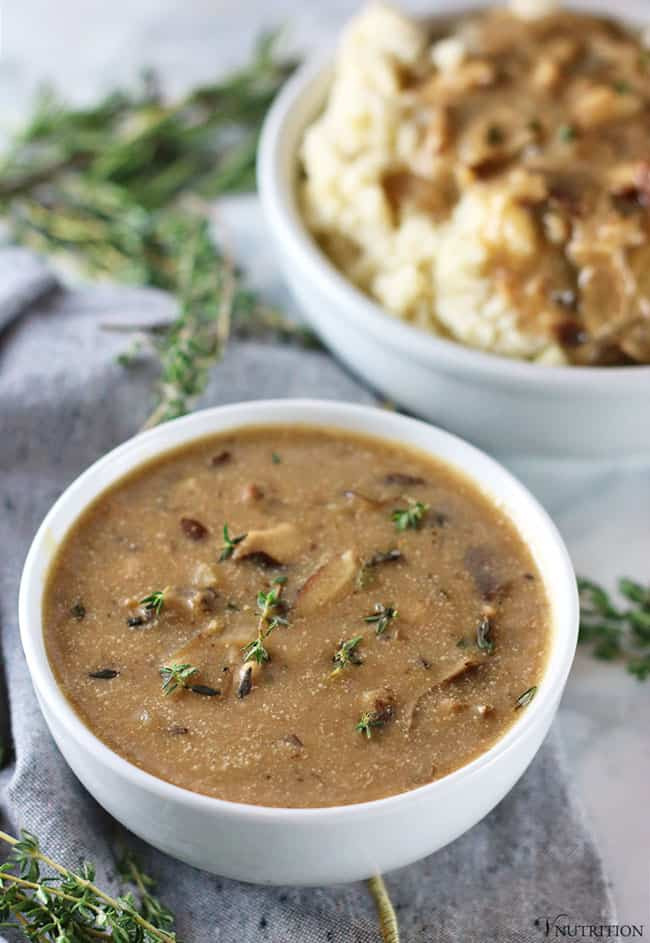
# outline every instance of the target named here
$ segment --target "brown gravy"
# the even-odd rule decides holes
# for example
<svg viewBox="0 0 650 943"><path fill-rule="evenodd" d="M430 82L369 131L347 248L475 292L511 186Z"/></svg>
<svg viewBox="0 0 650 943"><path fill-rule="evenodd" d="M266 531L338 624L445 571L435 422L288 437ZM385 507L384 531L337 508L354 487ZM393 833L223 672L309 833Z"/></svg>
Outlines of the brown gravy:
<svg viewBox="0 0 650 943"><path fill-rule="evenodd" d="M491 276L519 313L521 328L543 330L554 336L571 362L584 365L650 364L650 49L642 43L639 32L604 17L563 10L532 21L520 18L505 9L493 8L461 18L455 29L468 45L467 57L456 70L411 76L405 83L419 110L430 113L430 133L437 143L428 176L416 177L399 169L385 180L387 196L396 210L409 203L435 216L446 216L464 188L479 181L504 193L515 192L518 203L525 208L543 238L543 250L522 263L506 253L490 262Z"/></svg>
<svg viewBox="0 0 650 943"><path fill-rule="evenodd" d="M501 738L533 695L543 673L549 642L549 610L544 587L529 551L509 520L467 480L428 456L391 443L307 427L259 427L201 440L138 469L99 497L68 534L51 567L44 603L44 631L48 655L58 682L85 724L114 751L153 775L201 794L266 806L319 807L378 799L428 783L471 761Z"/></svg>

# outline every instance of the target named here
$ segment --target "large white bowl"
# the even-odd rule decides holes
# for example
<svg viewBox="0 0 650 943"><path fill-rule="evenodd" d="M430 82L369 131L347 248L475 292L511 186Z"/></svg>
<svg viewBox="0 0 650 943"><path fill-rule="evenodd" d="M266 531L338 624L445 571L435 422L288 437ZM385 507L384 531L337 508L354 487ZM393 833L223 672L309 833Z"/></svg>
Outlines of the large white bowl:
<svg viewBox="0 0 650 943"><path fill-rule="evenodd" d="M288 400L255 402L211 409L167 424L135 437L94 464L66 490L46 517L33 542L25 564L20 590L19 611L22 644L42 711L61 752L78 778L104 808L133 832L160 849L195 866L236 879L269 884L327 884L359 879L410 863L444 846L480 820L510 789L532 760L551 724L572 663L577 638L578 606L575 579L565 546L548 516L523 486L493 460L457 438L425 424L383 410L331 402ZM355 805L317 809L284 809L239 804L199 795L158 779L124 760L89 731L60 690L49 664L43 640L42 607L46 574L59 545L91 501L126 474L159 454L207 435L259 424L298 423L351 430L414 446L451 464L472 480L508 514L531 549L550 598L553 636L548 665L536 696L497 745L461 769L433 783L396 796Z"/></svg>
<svg viewBox="0 0 650 943"><path fill-rule="evenodd" d="M264 213L282 269L306 318L336 355L371 385L411 411L437 423L502 456L522 454L545 456L617 458L647 455L650 449L650 366L598 368L551 367L512 360L470 349L398 320L353 285L320 250L303 225L296 201L298 151L305 128L322 109L331 80L331 64L307 64L288 82L271 109L264 126L258 157L258 186Z"/></svg>

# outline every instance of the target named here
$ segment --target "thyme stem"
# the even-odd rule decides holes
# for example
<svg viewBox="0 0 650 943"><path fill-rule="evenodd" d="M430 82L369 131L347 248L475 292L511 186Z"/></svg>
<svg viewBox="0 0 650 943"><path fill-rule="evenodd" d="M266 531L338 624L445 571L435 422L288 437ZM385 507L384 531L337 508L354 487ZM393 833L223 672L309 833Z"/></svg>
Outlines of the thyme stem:
<svg viewBox="0 0 650 943"><path fill-rule="evenodd" d="M367 885L375 904L379 921L382 938L385 943L400 943L399 928L395 911L384 881L381 875L377 875L367 880Z"/></svg>
<svg viewBox="0 0 650 943"><path fill-rule="evenodd" d="M123 900L116 900L104 892L89 880L61 865L39 849L36 840L30 837L26 842L26 832L22 840L0 830L0 841L14 848L21 847L23 856L42 863L67 881L89 893L117 913L124 913L153 939L165 943L176 943L175 935L155 926L138 913L135 907L130 906ZM6 881L36 892L44 892L48 895L79 905L80 900L48 882L44 884L16 875L6 870L0 870L0 885ZM98 915L106 913L99 904L85 898L83 902L87 909Z"/></svg>

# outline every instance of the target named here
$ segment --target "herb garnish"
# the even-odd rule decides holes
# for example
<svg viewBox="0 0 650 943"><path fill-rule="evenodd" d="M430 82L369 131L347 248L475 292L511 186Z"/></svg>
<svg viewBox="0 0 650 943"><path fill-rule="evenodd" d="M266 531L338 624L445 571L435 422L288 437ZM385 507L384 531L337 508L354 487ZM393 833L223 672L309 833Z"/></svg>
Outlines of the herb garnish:
<svg viewBox="0 0 650 943"><path fill-rule="evenodd" d="M476 636L476 642L479 649L489 655L493 654L494 650L494 642L491 636L492 628L491 620L486 616L482 616L477 625Z"/></svg>
<svg viewBox="0 0 650 943"><path fill-rule="evenodd" d="M581 609L579 642L593 645L592 652L598 659L623 661L628 672L636 676L639 681L650 677L650 587L627 578L621 578L618 583L618 593L633 605L626 608L618 608L604 588L592 581L581 578L578 582Z"/></svg>
<svg viewBox="0 0 650 943"><path fill-rule="evenodd" d="M503 143L504 139L504 134L502 128L497 125L491 125L487 128L486 137L488 144L495 146Z"/></svg>
<svg viewBox="0 0 650 943"><path fill-rule="evenodd" d="M163 905L153 893L157 884L149 875L142 871L138 860L132 852L126 850L117 863L118 872L122 880L136 887L140 901L140 912L145 919L161 930L173 931L175 919L171 911ZM187 733L187 728L177 728L176 733L183 729Z"/></svg>
<svg viewBox="0 0 650 943"><path fill-rule="evenodd" d="M70 615L78 621L82 621L85 617L86 613L86 609L81 600L77 600L70 608Z"/></svg>
<svg viewBox="0 0 650 943"><path fill-rule="evenodd" d="M375 624L375 632L377 636L382 635L386 630L393 619L397 618L398 614L398 610L391 606L387 606L378 602L374 607L374 612L363 619L365 623Z"/></svg>
<svg viewBox="0 0 650 943"><path fill-rule="evenodd" d="M159 668L159 672L163 680L162 687L163 694L166 696L171 694L178 689L189 687L188 682L191 677L198 673L198 668L190 664L178 664L176 663L168 666L163 666Z"/></svg>
<svg viewBox="0 0 650 943"><path fill-rule="evenodd" d="M242 649L244 662L253 661L260 665L270 660L270 656L264 644L269 635L280 625L289 625L288 620L278 613L278 609L281 603L281 594L287 578L282 576L274 578L270 591L261 590L257 597L257 603L259 614L257 637Z"/></svg>
<svg viewBox="0 0 650 943"><path fill-rule="evenodd" d="M273 464L280 464L282 460L280 456L277 452L275 452L275 451L271 453L271 460Z"/></svg>
<svg viewBox="0 0 650 943"><path fill-rule="evenodd" d="M355 730L365 735L368 740L372 737L372 729L384 726L390 718L391 714L387 714L385 710L367 711L362 713L358 722L355 727Z"/></svg>
<svg viewBox="0 0 650 943"><path fill-rule="evenodd" d="M335 666L331 673L331 677L337 677L344 669L350 665L358 666L362 664L362 660L359 654L356 650L363 639L360 635L347 640L340 642L332 659Z"/></svg>
<svg viewBox="0 0 650 943"><path fill-rule="evenodd" d="M537 686L532 686L522 693L517 699L515 703L515 710L528 706L535 696L538 690Z"/></svg>
<svg viewBox="0 0 650 943"><path fill-rule="evenodd" d="M146 611L154 612L156 616L159 616L164 606L164 596L166 589L161 591L154 591L140 600L139 603Z"/></svg>
<svg viewBox="0 0 650 943"><path fill-rule="evenodd" d="M113 899L94 884L95 868L85 861L75 873L41 852L37 838L23 829L20 840L0 830L0 841L13 847L10 857L0 868L0 914L5 925L17 928L35 943L81 943L94 940L104 940L108 943L128 943L133 940L142 943L175 943L173 915L153 895L154 881L143 873L134 861L119 868L121 877L134 887L137 897L128 891ZM43 866L55 874L41 875Z"/></svg>
<svg viewBox="0 0 650 943"><path fill-rule="evenodd" d="M159 359L158 404L147 425L174 418L189 410L206 384L209 368L220 358L232 325L256 333L271 333L283 340L309 340L308 331L291 324L261 302L213 239L206 201L221 194L254 190L257 139L268 107L295 64L278 56L278 33L262 35L249 64L219 81L194 88L181 101L167 102L153 73L134 91L117 90L87 107L72 108L57 100L50 90L42 94L26 127L17 134L3 158L0 175L0 211L14 241L57 256L90 275L156 287L175 295L180 313L172 324L158 325L141 338ZM133 348L120 359L122 363L136 364Z"/></svg>
<svg viewBox="0 0 650 943"><path fill-rule="evenodd" d="M219 560L223 562L231 557L237 545L243 541L246 537L248 535L245 533L235 537L231 537L229 533L228 524L224 522L223 531L223 539L224 543L220 555Z"/></svg>
<svg viewBox="0 0 650 943"><path fill-rule="evenodd" d="M570 124L566 124L560 126L558 130L558 136L560 140L566 143L573 141L576 137L576 131L574 127Z"/></svg>
<svg viewBox="0 0 650 943"><path fill-rule="evenodd" d="M420 501L408 498L409 507L405 509L401 508L395 509L391 514L391 519L395 524L397 531L404 531L408 529L418 529L423 518L430 506Z"/></svg>

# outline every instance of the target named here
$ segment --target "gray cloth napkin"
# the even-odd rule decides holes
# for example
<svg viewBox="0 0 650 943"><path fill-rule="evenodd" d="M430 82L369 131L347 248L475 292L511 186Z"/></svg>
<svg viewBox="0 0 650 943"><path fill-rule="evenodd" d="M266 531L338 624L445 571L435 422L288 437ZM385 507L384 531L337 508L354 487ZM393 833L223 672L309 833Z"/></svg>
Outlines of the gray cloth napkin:
<svg viewBox="0 0 650 943"><path fill-rule="evenodd" d="M116 364L116 355L128 343L123 335L103 331L102 324L170 313L169 299L155 292L108 286L56 290L42 263L18 249L0 255L0 613L4 670L0 707L10 727L11 757L0 775L0 817L4 829L28 828L39 836L44 849L73 867L86 857L97 864L98 880L115 889L113 848L119 839L136 849L147 871L157 878L159 896L177 914L179 937L188 943L235 941L378 943L380 936L373 904L363 883L319 889L263 888L222 879L178 863L123 832L77 782L53 744L37 706L20 645L17 623L17 592L22 563L35 530L57 495L93 460L137 431L149 408L154 369L149 362L128 371ZM386 881L398 913L404 943L511 941L543 940L546 919L564 912L576 923L609 923L614 916L600 858L575 800L554 732L522 780L488 817L456 842L424 861L389 875ZM215 371L203 405L266 397L309 396L369 402L372 397L325 354L252 344L232 343L225 361Z"/></svg>

